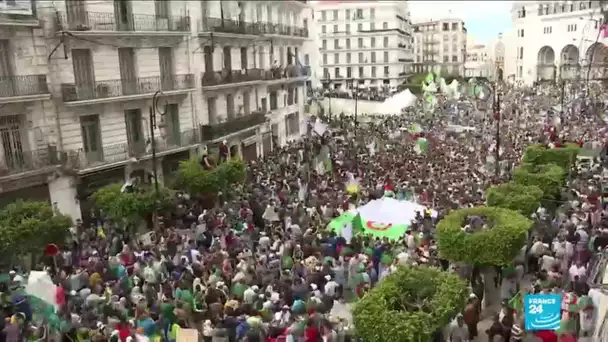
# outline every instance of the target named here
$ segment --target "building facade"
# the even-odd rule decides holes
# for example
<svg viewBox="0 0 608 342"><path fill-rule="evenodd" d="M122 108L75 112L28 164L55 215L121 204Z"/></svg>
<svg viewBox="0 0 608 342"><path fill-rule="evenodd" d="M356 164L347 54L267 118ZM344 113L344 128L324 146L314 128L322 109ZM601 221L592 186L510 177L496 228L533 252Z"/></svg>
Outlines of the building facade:
<svg viewBox="0 0 608 342"><path fill-rule="evenodd" d="M320 69L323 87L329 89L375 88L395 86L402 83L412 70L413 56L413 42L407 1L360 2L344 1L320 1L315 4L315 24L318 35L316 37L321 54Z"/></svg>
<svg viewBox="0 0 608 342"><path fill-rule="evenodd" d="M595 80L604 79L608 77L607 62L606 40L601 29L603 16L599 1L562 1L556 2L536 1L514 3L512 10L512 16L514 32L510 38L506 59L505 71L508 77L515 81L530 85L538 81L574 80L583 79Z"/></svg>
<svg viewBox="0 0 608 342"><path fill-rule="evenodd" d="M62 211L76 219L87 213L88 197L99 187L136 176L149 181L156 170L160 181L167 181L181 160L197 156L206 149L213 151L221 141L226 140L231 154L252 160L300 136L309 70L299 62L303 43L308 39L307 22L300 13L309 7L305 1L163 1L109 0L95 1L69 0L49 2L16 1L20 8L0 7L0 115L0 198L9 201L19 197L50 200ZM156 153L156 164L152 159L153 147Z"/></svg>
<svg viewBox="0 0 608 342"><path fill-rule="evenodd" d="M430 71L440 71L445 74L458 75L464 75L464 66L467 50L467 30L463 21L458 19L443 19L443 20L420 22L413 25L415 48L415 56L414 71L417 73L422 73Z"/></svg>

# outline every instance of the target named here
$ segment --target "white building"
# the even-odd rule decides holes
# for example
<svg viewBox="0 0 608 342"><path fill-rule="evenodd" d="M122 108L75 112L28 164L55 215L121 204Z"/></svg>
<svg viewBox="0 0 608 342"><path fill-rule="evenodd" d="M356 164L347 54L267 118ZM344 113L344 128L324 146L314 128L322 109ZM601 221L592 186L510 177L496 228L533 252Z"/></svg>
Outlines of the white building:
<svg viewBox="0 0 608 342"><path fill-rule="evenodd" d="M602 17L600 6L600 1L561 1L557 2L535 1L514 3L512 10L512 15L514 34L510 39L506 59L505 72L508 77L526 84L531 84L537 81L544 81L584 79L604 79L608 74L605 67L607 65L605 39L600 31Z"/></svg>
<svg viewBox="0 0 608 342"><path fill-rule="evenodd" d="M308 38L308 23L301 13L308 8L306 1L167 1L107 0L91 1L73 0L37 2L34 9L30 0L0 3L0 191L3 202L19 198L35 198L51 200L60 210L77 218L86 213L86 198L99 187L138 175L147 180L155 168L161 180L170 175L180 161L199 154L205 145L212 151L219 141L227 140L232 154L251 160L300 135L309 70L300 64L302 45ZM156 167L151 161L152 139L157 153Z"/></svg>
<svg viewBox="0 0 608 342"><path fill-rule="evenodd" d="M320 27L315 22L315 11L312 6L306 9L302 12L308 23L308 31L310 39L306 40L303 44L303 61L300 62L310 70L310 74L309 81L307 81L307 86L310 90L321 88L322 84L321 82L323 74L322 68L320 66L321 59L320 42L317 38L319 37Z"/></svg>
<svg viewBox="0 0 608 342"><path fill-rule="evenodd" d="M490 78L493 71L494 66L491 60L491 56L489 53L489 47L484 44L475 42L470 36L468 39L465 63L464 68L464 77L479 77Z"/></svg>
<svg viewBox="0 0 608 342"><path fill-rule="evenodd" d="M358 2L348 1L320 1L315 4L315 25L318 32L318 44L321 51L321 60L320 64L323 86L327 88L340 89L350 89L354 87L368 87L395 86L403 82L412 69L413 55L411 28L407 1Z"/></svg>
<svg viewBox="0 0 608 342"><path fill-rule="evenodd" d="M464 75L464 65L467 48L467 30L463 21L458 19L442 19L415 23L413 26L415 41L415 58L414 71L417 73L422 73L430 71L440 71L445 74L458 75Z"/></svg>

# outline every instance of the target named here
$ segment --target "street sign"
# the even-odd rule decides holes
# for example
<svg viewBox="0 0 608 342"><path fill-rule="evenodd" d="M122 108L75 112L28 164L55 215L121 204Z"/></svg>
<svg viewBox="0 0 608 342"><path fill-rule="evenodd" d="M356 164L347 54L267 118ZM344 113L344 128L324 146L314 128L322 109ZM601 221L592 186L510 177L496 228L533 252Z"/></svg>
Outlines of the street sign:
<svg viewBox="0 0 608 342"><path fill-rule="evenodd" d="M525 328L527 331L546 330L556 330L560 327L561 319L561 302L562 296L558 294L528 294L524 296L524 308Z"/></svg>

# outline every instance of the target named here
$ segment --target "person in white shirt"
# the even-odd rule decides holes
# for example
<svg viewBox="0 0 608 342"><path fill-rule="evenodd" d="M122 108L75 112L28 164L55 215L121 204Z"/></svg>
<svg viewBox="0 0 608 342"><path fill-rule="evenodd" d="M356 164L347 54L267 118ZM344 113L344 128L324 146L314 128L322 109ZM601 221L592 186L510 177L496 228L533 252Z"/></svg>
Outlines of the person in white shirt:
<svg viewBox="0 0 608 342"><path fill-rule="evenodd" d="M586 274L586 267L580 260L575 263L573 263L569 270L569 280L573 282L576 281L582 281Z"/></svg>
<svg viewBox="0 0 608 342"><path fill-rule="evenodd" d="M330 275L326 275L325 278L327 282L324 287L324 291L325 295L335 299L337 299L336 292L336 290L340 285L332 279Z"/></svg>

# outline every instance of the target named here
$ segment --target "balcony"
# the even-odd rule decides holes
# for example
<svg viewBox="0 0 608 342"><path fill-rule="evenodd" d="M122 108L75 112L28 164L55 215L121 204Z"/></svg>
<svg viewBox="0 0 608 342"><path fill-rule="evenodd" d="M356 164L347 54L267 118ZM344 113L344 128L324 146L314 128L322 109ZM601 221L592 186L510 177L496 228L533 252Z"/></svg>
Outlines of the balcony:
<svg viewBox="0 0 608 342"><path fill-rule="evenodd" d="M262 23L260 26L262 35L279 36L283 36L299 38L308 38L309 33L307 28L301 28L280 24L266 23Z"/></svg>
<svg viewBox="0 0 608 342"><path fill-rule="evenodd" d="M103 167L104 165L125 163L133 159L147 159L152 157L152 151L149 137L146 143L137 144L121 143L109 145L104 145L101 150L87 152L82 148L69 154L65 163L66 167L77 170L84 170L99 167ZM200 143L200 135L198 129L191 129L180 132L177 134L168 134L163 137L164 127L158 127L161 131L161 137L155 137L155 143L156 153L161 156L182 151L193 145Z"/></svg>
<svg viewBox="0 0 608 342"><path fill-rule="evenodd" d="M201 134L204 141L208 141L217 140L228 135L250 128L251 128L266 122L266 115L262 112L253 112L253 113L218 123L207 125L201 125Z"/></svg>
<svg viewBox="0 0 608 342"><path fill-rule="evenodd" d="M287 66L286 68L274 68L266 72L265 79L268 85L272 85L282 83L289 83L307 80L311 73L311 66L305 66L301 67L292 64Z"/></svg>
<svg viewBox="0 0 608 342"><path fill-rule="evenodd" d="M69 31L75 35L105 36L109 35L120 36L147 35L183 35L190 32L190 16L170 16L166 17L153 15L137 14L130 15L126 21L117 20L114 13L90 12L86 11L83 18L68 18L65 12L58 13L61 28Z"/></svg>
<svg viewBox="0 0 608 342"><path fill-rule="evenodd" d="M50 99L50 94L45 75L28 75L26 76L4 76L0 77L0 104L9 103L40 100Z"/></svg>
<svg viewBox="0 0 608 342"><path fill-rule="evenodd" d="M54 166L58 166L60 163L56 148L51 145L46 148L30 151L20 151L16 150L8 151L4 150L4 160L0 160L0 177L5 177L30 171L41 170L48 167Z"/></svg>
<svg viewBox="0 0 608 342"><path fill-rule="evenodd" d="M67 106L89 105L91 104L133 100L151 98L158 90L162 91L167 95L175 95L195 90L195 79L193 74L183 74L164 78L156 76L150 77L138 78L134 80L122 79L96 81L90 85L61 84L63 100Z"/></svg>
<svg viewBox="0 0 608 342"><path fill-rule="evenodd" d="M258 24L249 22L236 20L208 17L199 22L198 29L199 35L203 35L213 33L218 33L225 34L230 36L234 35L243 36L254 36L251 38L259 38L261 31Z"/></svg>
<svg viewBox="0 0 608 342"><path fill-rule="evenodd" d="M223 69L225 70L214 72L204 72L202 78L202 84L203 90L215 90L224 89L237 86L249 86L262 82L266 77L266 71L259 69L248 69L244 72L240 70L233 70Z"/></svg>

